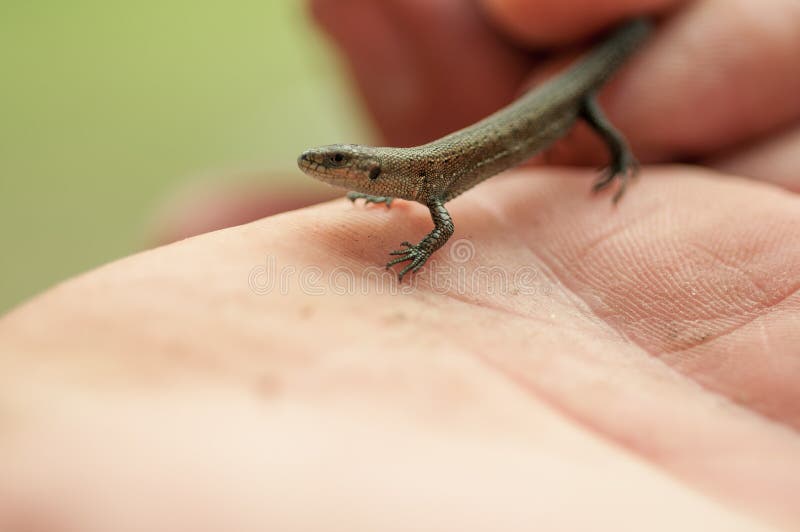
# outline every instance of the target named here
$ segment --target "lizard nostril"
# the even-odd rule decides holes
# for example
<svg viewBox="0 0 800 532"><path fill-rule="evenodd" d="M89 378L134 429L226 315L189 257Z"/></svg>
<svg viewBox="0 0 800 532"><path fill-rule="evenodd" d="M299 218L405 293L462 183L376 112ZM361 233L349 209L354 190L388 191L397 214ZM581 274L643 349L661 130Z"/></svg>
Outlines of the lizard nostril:
<svg viewBox="0 0 800 532"><path fill-rule="evenodd" d="M311 159L308 153L304 151L298 158L297 162L301 169L308 168L311 164Z"/></svg>

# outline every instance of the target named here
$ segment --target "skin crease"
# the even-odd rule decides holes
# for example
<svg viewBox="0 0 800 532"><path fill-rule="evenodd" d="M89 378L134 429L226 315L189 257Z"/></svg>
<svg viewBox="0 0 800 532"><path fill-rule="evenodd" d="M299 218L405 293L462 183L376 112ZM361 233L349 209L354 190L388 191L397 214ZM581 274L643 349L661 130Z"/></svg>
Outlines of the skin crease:
<svg viewBox="0 0 800 532"><path fill-rule="evenodd" d="M524 169L491 179L450 204L457 232L436 258L438 267L528 272L533 292L448 289L431 265L411 280L407 293L385 293L370 274L394 242L429 229L426 209L410 203L364 209L340 200L213 233L130 257L60 285L0 319L0 530L529 530L533 522L543 529L795 529L800 518L795 499L800 487L800 351L800 203L788 164L797 160L797 110L792 99L797 41L782 29L796 12L792 3L775 1L772 10L747 10L745 3L695 2L680 8L605 94L609 114L643 153L666 159L688 153L730 173L688 166L647 166L617 208L588 192L594 172L562 168ZM711 20L721 21L709 38L722 39L724 24L751 24L750 54L736 55L694 87L689 75L669 84L670 60L670 39L694 37L696 61L712 67L700 43ZM456 2L381 2L408 35L430 31ZM362 9L377 20L364 1L315 2L315 13L346 52L364 35L343 34ZM425 75L413 82L424 90L402 110L412 115L448 93L446 79L428 86ZM433 70L438 57L421 36L401 63L425 73ZM342 266L366 281L366 293L341 298ZM647 101L676 112L647 131L637 112L652 120ZM286 288L267 290L268 255L287 277ZM695 116L702 108L709 118L730 121L708 125L677 107L680 96ZM471 110L436 118L436 128L470 118ZM460 19L474 32L474 15L465 14L447 30L458 40ZM740 97L762 106L762 114L739 112ZM773 73L764 78L751 55L770 60ZM580 131L563 150L583 157ZM403 132L405 140L432 133L425 129ZM374 55L383 49L379 36L371 35ZM513 92L513 86L482 89L475 90ZM380 96L366 97L374 112ZM335 2L339 24L328 17Z"/></svg>

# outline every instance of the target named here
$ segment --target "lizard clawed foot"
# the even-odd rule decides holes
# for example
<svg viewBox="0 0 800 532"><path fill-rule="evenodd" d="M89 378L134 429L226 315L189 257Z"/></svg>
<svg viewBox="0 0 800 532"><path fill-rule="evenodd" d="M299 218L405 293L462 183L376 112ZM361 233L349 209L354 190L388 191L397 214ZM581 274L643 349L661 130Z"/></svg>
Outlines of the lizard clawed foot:
<svg viewBox="0 0 800 532"><path fill-rule="evenodd" d="M630 179L638 174L640 166L638 161L629 153L623 153L620 157L604 170L600 178L594 184L592 189L595 193L603 190L610 186L617 178L620 182L619 188L615 193L612 200L615 205L624 194Z"/></svg>
<svg viewBox="0 0 800 532"><path fill-rule="evenodd" d="M387 271L391 266L405 262L410 262L398 273L398 281L402 282L403 277L409 272L416 272L423 266L432 253L419 245L414 245L407 241L400 244L408 249L391 251L390 255L399 256L398 258L392 260L386 264Z"/></svg>
<svg viewBox="0 0 800 532"><path fill-rule="evenodd" d="M346 197L352 202L354 202L358 199L364 199L366 204L373 203L377 204L380 203L384 203L388 209L389 208L394 199L393 197L375 196L358 192L354 192L350 191L352 192L348 192Z"/></svg>

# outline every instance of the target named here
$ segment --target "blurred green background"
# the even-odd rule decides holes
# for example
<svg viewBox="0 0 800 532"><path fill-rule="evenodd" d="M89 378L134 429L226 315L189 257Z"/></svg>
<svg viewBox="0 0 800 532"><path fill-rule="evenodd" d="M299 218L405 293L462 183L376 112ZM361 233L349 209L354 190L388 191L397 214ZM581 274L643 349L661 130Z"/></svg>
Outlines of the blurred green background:
<svg viewBox="0 0 800 532"><path fill-rule="evenodd" d="M0 237L4 247L0 261L0 313L58 281L142 248L154 210L180 184L200 177L234 181L237 175L274 170L306 183L295 167L296 154L310 145L365 138L365 129L351 97L337 57L312 25L301 0L236 0L228 2L188 2L170 1L116 2L84 0L60 1L1 2L0 7Z"/></svg>

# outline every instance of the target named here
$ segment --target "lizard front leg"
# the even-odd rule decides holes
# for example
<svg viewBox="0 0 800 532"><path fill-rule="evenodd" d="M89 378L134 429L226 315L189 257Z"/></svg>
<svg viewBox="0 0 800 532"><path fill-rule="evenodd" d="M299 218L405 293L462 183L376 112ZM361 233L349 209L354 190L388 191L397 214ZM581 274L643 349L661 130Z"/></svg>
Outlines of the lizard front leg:
<svg viewBox="0 0 800 532"><path fill-rule="evenodd" d="M401 282L406 273L418 271L433 253L444 245L454 232L454 226L451 216L440 199L433 199L427 203L435 228L416 245L404 241L401 245L407 249L391 251L390 255L399 256L385 265L387 269L396 264L410 262L398 273L398 280Z"/></svg>
<svg viewBox="0 0 800 532"><path fill-rule="evenodd" d="M388 209L394 199L393 197L375 196L358 192L352 191L347 193L346 197L352 202L354 202L358 199L365 199L365 204L374 203L384 203Z"/></svg>

